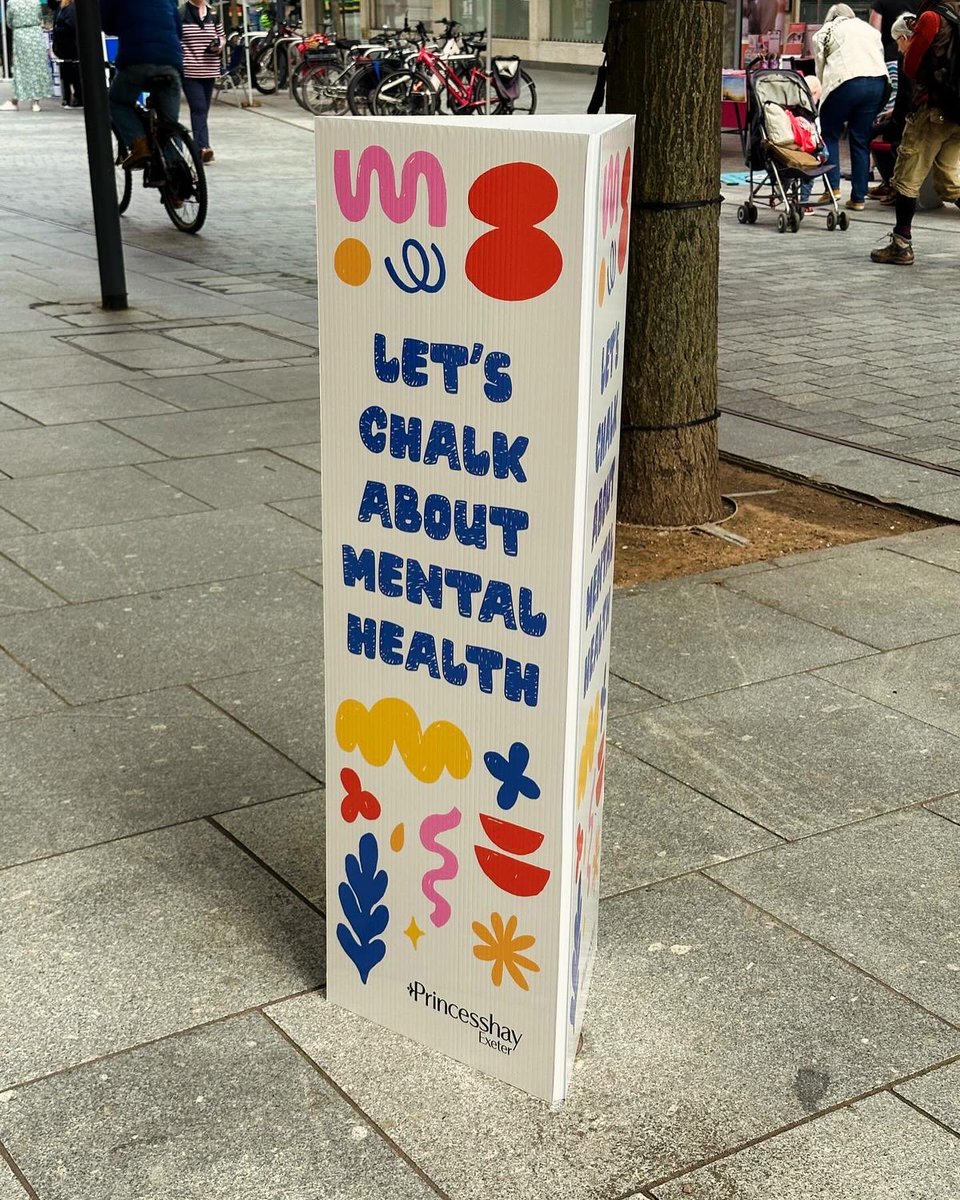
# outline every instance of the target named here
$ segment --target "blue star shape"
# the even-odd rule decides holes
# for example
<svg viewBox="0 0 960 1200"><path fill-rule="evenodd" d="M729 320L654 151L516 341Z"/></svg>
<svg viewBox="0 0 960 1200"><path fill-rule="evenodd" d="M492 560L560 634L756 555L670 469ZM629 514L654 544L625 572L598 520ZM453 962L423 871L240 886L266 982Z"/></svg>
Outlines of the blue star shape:
<svg viewBox="0 0 960 1200"><path fill-rule="evenodd" d="M484 754L484 763L489 773L502 782L497 794L497 805L504 810L509 810L515 805L520 795L536 800L541 794L539 785L525 773L530 759L530 751L523 742L515 742L511 745L507 758L495 751L489 751Z"/></svg>

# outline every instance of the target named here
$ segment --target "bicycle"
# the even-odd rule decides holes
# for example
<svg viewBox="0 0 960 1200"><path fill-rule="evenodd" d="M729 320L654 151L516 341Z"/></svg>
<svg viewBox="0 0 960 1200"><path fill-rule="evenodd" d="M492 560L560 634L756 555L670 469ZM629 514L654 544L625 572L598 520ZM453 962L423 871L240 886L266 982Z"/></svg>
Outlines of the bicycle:
<svg viewBox="0 0 960 1200"><path fill-rule="evenodd" d="M143 164L143 187L157 189L164 207L174 226L184 232L197 234L206 219L208 203L206 180L201 157L190 135L183 126L164 117L157 110L150 96L145 106L136 106L150 150L150 158ZM129 150L114 126L117 145L118 191L118 205L121 215L128 209L132 197L133 173L141 168L124 166ZM150 84L166 82L166 76L148 82L148 90Z"/></svg>
<svg viewBox="0 0 960 1200"><path fill-rule="evenodd" d="M488 94L492 88L490 108L495 115L534 114L537 105L536 86L527 72L521 69L517 58L493 59L491 76L481 67L479 57L486 31L456 36L457 23L443 18L445 43L442 52L427 44L421 45L405 67L390 74L371 92L369 106L374 115L435 115L439 110L442 97L446 96L448 111L460 115L485 112L488 106Z"/></svg>

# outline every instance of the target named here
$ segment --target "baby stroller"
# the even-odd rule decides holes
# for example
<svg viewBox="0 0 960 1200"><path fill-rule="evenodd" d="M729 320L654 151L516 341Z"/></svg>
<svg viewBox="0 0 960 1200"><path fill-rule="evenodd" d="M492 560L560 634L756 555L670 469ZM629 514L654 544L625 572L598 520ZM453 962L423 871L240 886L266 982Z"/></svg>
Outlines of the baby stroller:
<svg viewBox="0 0 960 1200"><path fill-rule="evenodd" d="M750 196L736 211L740 224L755 224L758 218L758 200L778 212L777 226L779 233L798 232L804 215L801 191L803 184L824 176L831 167L809 149L822 150L823 143L815 126L816 106L806 80L799 73L784 69L753 69L751 63L747 68L747 124L745 146L745 163L750 169ZM849 224L847 214L841 211L835 197L825 209L827 229L845 231Z"/></svg>

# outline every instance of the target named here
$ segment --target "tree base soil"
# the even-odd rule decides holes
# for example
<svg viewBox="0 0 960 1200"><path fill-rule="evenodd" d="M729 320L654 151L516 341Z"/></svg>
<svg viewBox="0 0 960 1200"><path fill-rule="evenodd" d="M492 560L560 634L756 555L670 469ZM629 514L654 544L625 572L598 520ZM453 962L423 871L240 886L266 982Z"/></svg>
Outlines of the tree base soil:
<svg viewBox="0 0 960 1200"><path fill-rule="evenodd" d="M737 513L721 523L720 528L748 539L749 545L739 546L712 535L686 529L662 530L623 524L618 524L615 563L615 586L625 586L695 574L793 554L931 528L944 523L934 518L907 514L893 508L872 504L721 461L720 478L722 494L736 496ZM735 495L749 492L770 492L762 495Z"/></svg>

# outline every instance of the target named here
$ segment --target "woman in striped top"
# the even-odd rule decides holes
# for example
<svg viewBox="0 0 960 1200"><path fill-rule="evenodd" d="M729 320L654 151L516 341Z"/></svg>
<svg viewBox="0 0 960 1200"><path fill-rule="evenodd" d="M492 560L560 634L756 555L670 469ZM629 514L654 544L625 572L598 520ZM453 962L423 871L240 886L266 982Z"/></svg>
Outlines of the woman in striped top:
<svg viewBox="0 0 960 1200"><path fill-rule="evenodd" d="M182 13L182 38L184 65L183 91L190 110L193 137L205 163L212 161L215 155L209 145L208 118L215 79L221 74L221 50L226 42L223 27L205 0L187 0Z"/></svg>

